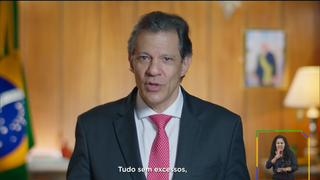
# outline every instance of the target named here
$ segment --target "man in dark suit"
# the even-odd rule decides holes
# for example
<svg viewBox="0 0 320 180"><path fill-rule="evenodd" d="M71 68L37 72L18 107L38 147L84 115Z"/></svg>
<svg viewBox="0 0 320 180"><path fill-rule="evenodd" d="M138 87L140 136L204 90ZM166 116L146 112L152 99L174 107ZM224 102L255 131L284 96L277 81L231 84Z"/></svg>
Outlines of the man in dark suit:
<svg viewBox="0 0 320 180"><path fill-rule="evenodd" d="M128 57L131 69L135 77L137 87L125 98L93 108L78 117L76 132L76 142L74 151L69 164L67 175L67 180L175 180L245 180L250 179L246 164L241 118L237 115L220 106L201 100L187 93L180 85L192 61L192 44L188 35L189 28L185 20L178 16L159 12L152 12L143 16L134 28L128 43Z"/></svg>

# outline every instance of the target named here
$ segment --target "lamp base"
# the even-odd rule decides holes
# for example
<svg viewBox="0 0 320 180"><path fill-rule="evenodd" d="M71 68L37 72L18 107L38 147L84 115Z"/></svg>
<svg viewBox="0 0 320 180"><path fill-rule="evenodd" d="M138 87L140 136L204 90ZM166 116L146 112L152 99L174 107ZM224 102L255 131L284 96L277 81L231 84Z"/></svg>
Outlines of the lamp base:
<svg viewBox="0 0 320 180"><path fill-rule="evenodd" d="M320 165L320 160L319 151L320 153L318 146L319 143L317 138L316 137L316 119L312 118L310 118L310 122L309 126L310 132L311 133L309 137L310 139L310 163L314 165ZM308 154L308 143L307 141L307 146L304 150L304 154L307 158Z"/></svg>
<svg viewBox="0 0 320 180"><path fill-rule="evenodd" d="M320 153L318 146L318 142L317 138L313 137L314 138L310 138L310 163L314 165L320 165L320 160L319 151ZM307 146L304 150L304 153L305 157L308 157L308 144L307 142Z"/></svg>

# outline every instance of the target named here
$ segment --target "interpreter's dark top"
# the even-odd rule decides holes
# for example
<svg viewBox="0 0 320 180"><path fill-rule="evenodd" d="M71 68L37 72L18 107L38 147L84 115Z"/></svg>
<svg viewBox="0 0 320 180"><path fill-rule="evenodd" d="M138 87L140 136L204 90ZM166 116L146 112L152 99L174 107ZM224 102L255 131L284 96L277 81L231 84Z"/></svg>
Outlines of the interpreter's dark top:
<svg viewBox="0 0 320 180"><path fill-rule="evenodd" d="M298 171L298 166L296 157L292 151L290 151L289 156L290 157L286 160L282 157L280 157L274 164L270 161L275 157L272 155L270 155L268 160L266 164L266 168L269 169L272 167L273 167L273 173L274 171L273 179L294 179L293 171L294 173L297 169ZM277 172L277 169L283 167L281 168L287 167L291 167L291 171L283 172Z"/></svg>

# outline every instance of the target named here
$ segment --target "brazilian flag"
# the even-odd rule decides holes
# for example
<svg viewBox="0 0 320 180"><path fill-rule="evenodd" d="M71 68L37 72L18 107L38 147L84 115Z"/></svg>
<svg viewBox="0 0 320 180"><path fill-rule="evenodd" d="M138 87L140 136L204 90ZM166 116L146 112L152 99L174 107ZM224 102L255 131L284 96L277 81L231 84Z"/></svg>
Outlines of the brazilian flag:
<svg viewBox="0 0 320 180"><path fill-rule="evenodd" d="M33 144L33 140L29 115L28 106L27 95L24 80L23 68L19 52L18 39L18 16L17 11L18 5L16 1L0 1L0 180L28 180L28 175L26 165L26 154Z"/></svg>

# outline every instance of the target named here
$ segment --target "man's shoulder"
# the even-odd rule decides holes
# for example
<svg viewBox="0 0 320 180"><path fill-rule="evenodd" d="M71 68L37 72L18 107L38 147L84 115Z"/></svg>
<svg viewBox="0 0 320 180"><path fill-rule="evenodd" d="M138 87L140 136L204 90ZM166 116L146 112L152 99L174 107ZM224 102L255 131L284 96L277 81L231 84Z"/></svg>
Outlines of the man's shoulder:
<svg viewBox="0 0 320 180"><path fill-rule="evenodd" d="M201 99L192 95L188 94L188 98L189 103L193 103L194 106L198 109L199 113L199 115L204 114L207 116L217 117L221 118L234 119L240 119L240 116L237 114L228 109L227 108L217 104L207 101Z"/></svg>
<svg viewBox="0 0 320 180"><path fill-rule="evenodd" d="M89 117L92 119L98 117L103 117L114 118L112 119L119 117L119 114L123 114L124 113L128 110L133 107L133 102L135 98L137 92L137 88L134 88L129 95L120 99L97 106L81 114L79 117Z"/></svg>
<svg viewBox="0 0 320 180"><path fill-rule="evenodd" d="M185 104L190 107L188 107L188 108L194 116L195 119L199 120L202 124L203 132L213 133L214 134L218 134L226 140L227 138L231 139L234 131L237 128L242 130L241 125L242 127L242 124L241 117L237 114L224 107L198 98L190 95L187 99L188 104L192 104L190 105Z"/></svg>
<svg viewBox="0 0 320 180"><path fill-rule="evenodd" d="M84 112L78 116L81 117L85 118L87 117L91 117L91 118L104 116L105 117L109 116L107 117L115 116L118 112L121 105L126 98L122 98L115 101L110 102L96 106L85 112Z"/></svg>

